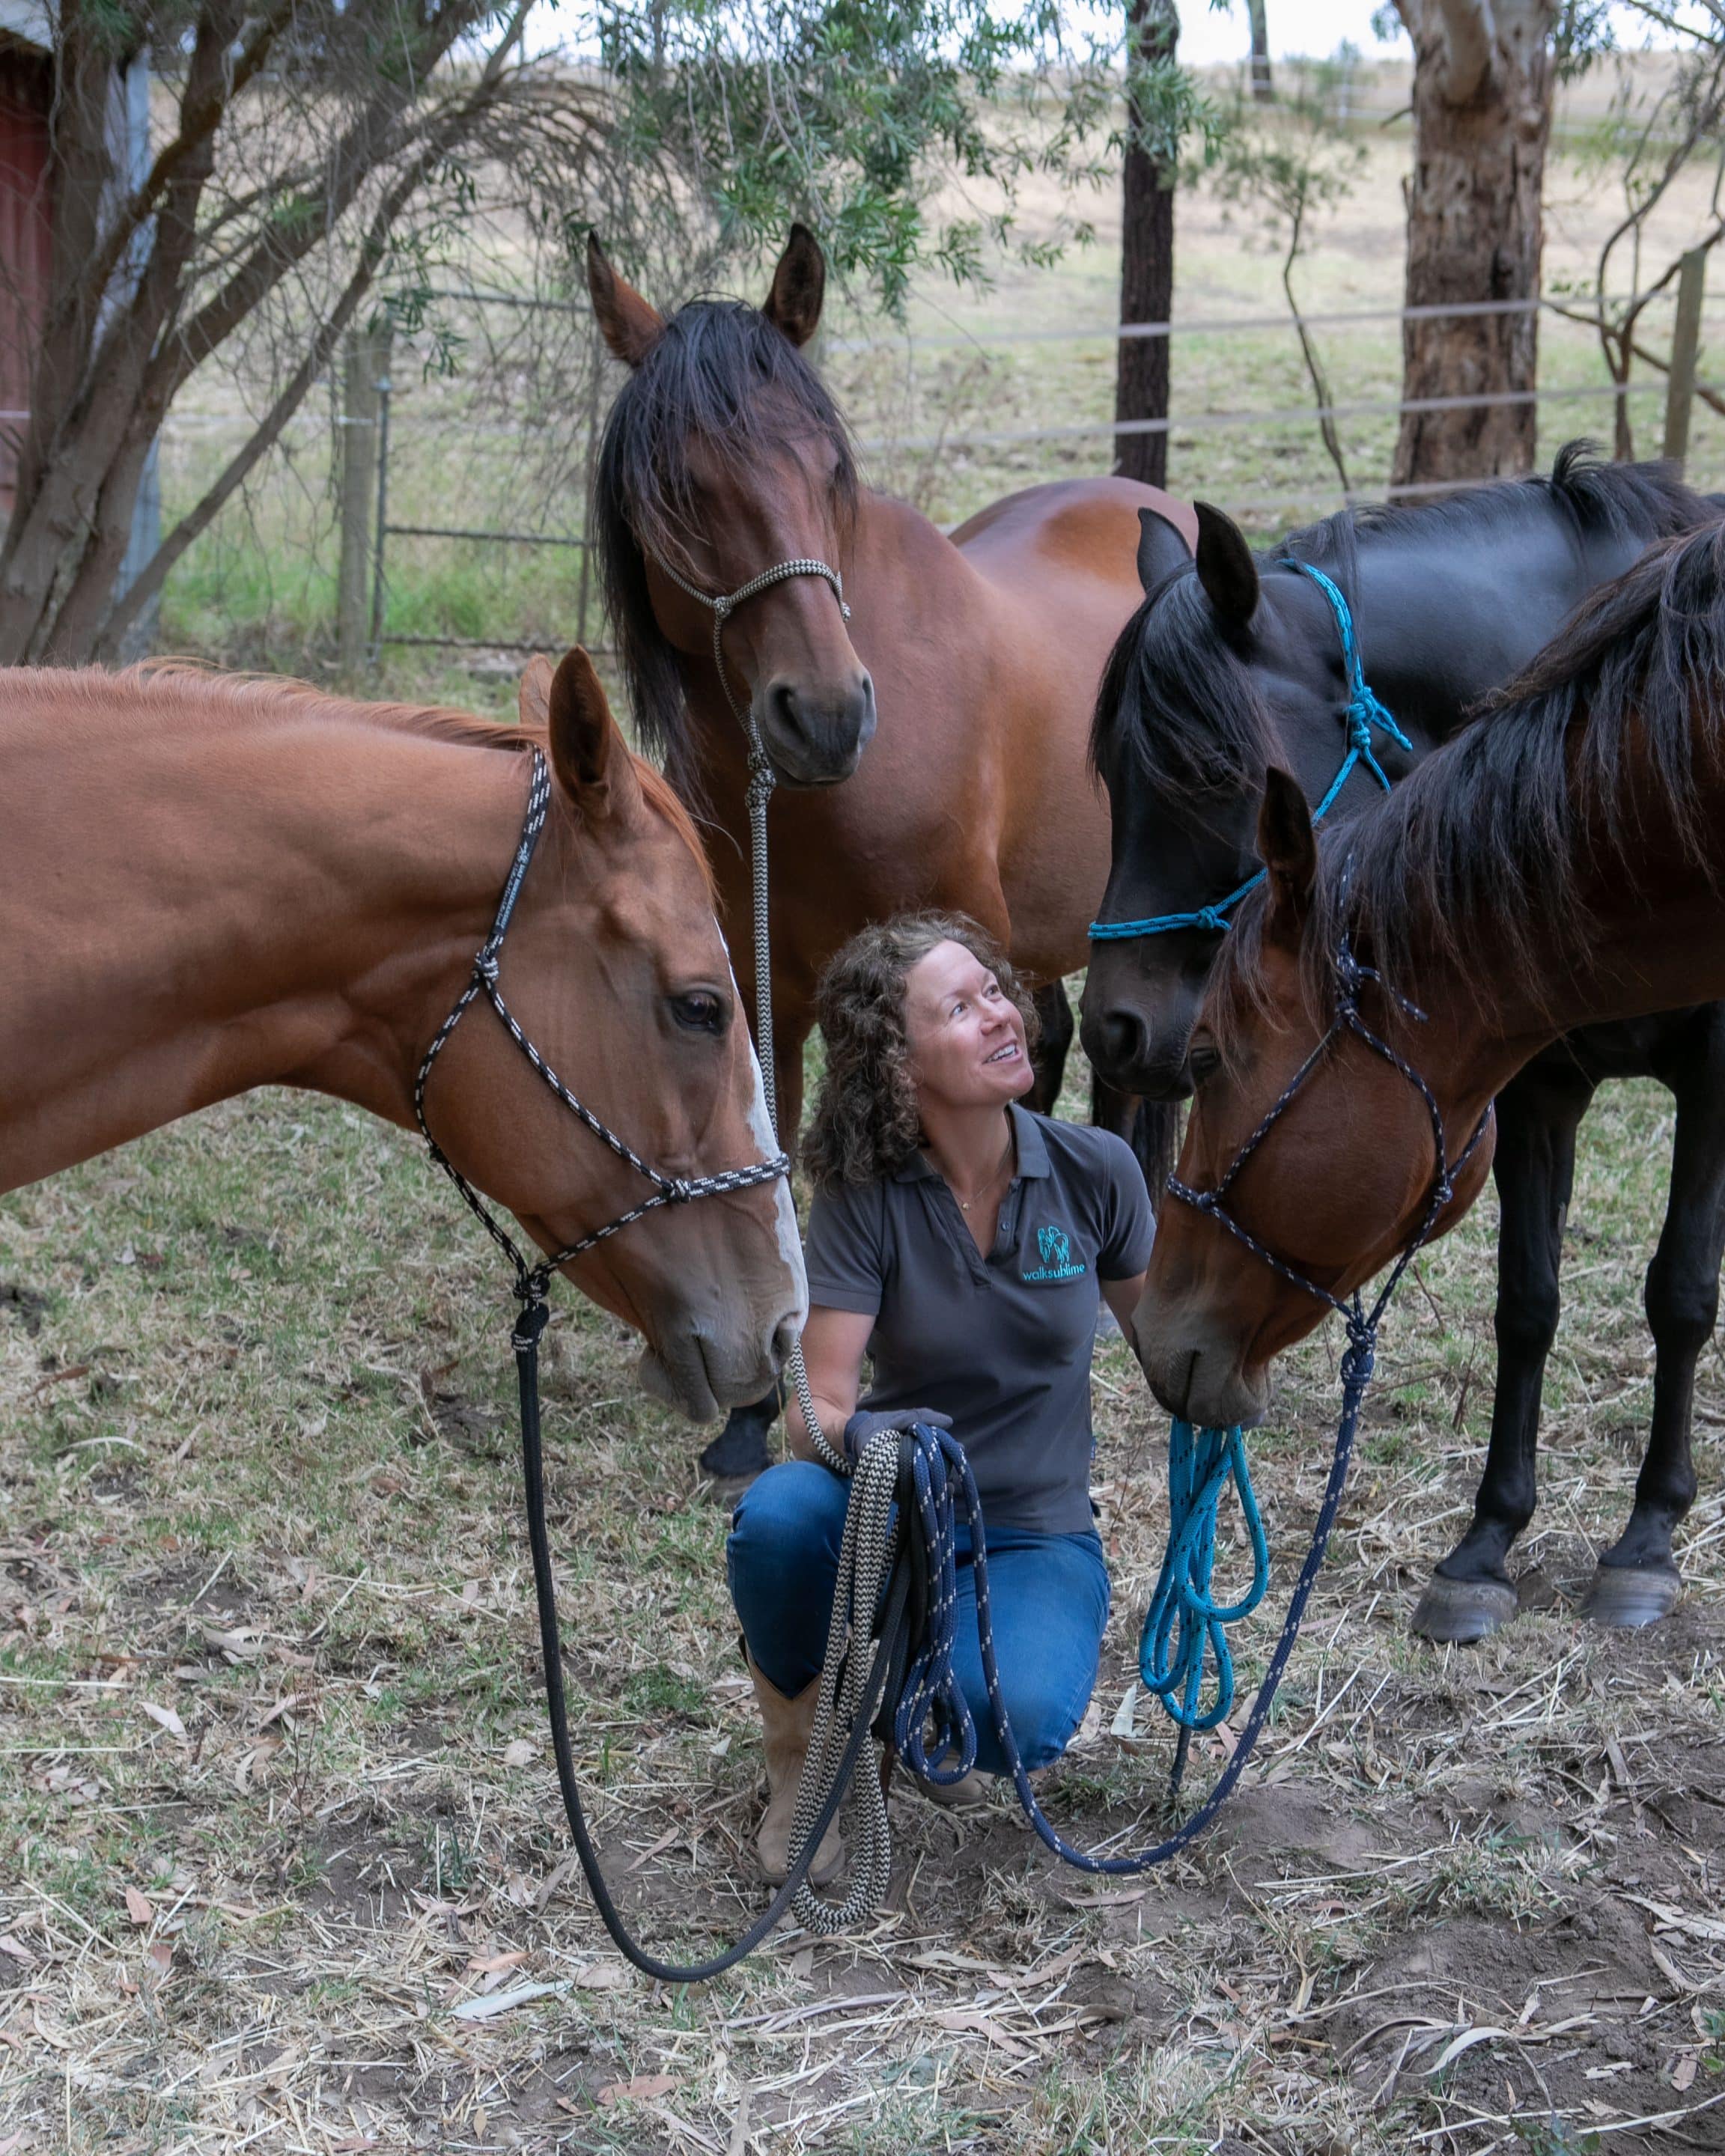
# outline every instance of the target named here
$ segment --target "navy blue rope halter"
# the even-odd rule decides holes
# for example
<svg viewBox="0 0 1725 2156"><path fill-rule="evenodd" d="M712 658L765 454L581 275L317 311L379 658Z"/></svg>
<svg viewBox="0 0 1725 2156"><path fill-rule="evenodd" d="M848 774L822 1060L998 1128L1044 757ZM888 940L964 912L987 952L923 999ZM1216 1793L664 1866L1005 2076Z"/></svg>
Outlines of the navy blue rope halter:
<svg viewBox="0 0 1725 2156"><path fill-rule="evenodd" d="M1322 819L1339 797L1356 767L1363 765L1387 793L1392 783L1378 760L1373 743L1374 727L1411 754L1413 745L1365 680L1351 609L1342 591L1326 573L1308 562L1290 560L1286 565L1310 578L1325 595L1337 621L1349 690L1348 701L1342 715L1348 745L1337 775L1313 811L1313 822ZM1197 928L1219 934L1230 927L1234 908L1265 879L1261 868L1223 898L1194 911L1116 922L1092 921L1087 933L1092 942L1128 940L1147 936Z"/></svg>

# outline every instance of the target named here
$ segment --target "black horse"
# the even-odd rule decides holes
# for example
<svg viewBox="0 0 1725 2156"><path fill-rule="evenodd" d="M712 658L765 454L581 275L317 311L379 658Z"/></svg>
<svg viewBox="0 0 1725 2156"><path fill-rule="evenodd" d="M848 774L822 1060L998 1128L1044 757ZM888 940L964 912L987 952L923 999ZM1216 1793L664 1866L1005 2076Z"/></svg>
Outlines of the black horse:
<svg viewBox="0 0 1725 2156"><path fill-rule="evenodd" d="M1582 443L1560 452L1552 475L1472 489L1425 506L1344 511L1255 559L1235 525L1203 504L1195 563L1176 534L1147 516L1138 563L1147 597L1112 652L1099 696L1091 746L1113 809L1112 863L1101 924L1186 916L1235 893L1258 869L1253 844L1266 769L1273 762L1296 772L1314 803L1331 791L1348 749L1350 684L1332 602L1296 561L1322 568L1343 592L1357 628L1364 675L1404 738L1377 726L1336 797L1332 815L1353 813L1396 778L1465 723L1476 704L1533 658L1586 593L1630 567L1652 540L1717 521L1721 511L1658 465L1605 465ZM1585 1028L1534 1059L1499 1100L1496 1173L1500 1195L1497 1383L1487 1458L1470 1530L1438 1565L1412 1619L1414 1631L1445 1641L1485 1637L1517 1608L1507 1556L1535 1510L1537 1432L1544 1366L1558 1323L1561 1242L1573 1183L1576 1128L1604 1080L1651 1074L1676 1096L1676 1127L1667 1216L1645 1282L1645 1308L1657 1351L1652 1428L1628 1526L1599 1568L1585 1611L1602 1625L1640 1625L1668 1614L1680 1592L1671 1537L1696 1494L1690 1429L1696 1363L1715 1326L1725 1227L1725 1004L1711 1004L1636 1022ZM1197 923L1095 944L1082 1007L1082 1045L1103 1076L1126 1091L1167 1100L1189 1094L1189 1043L1221 929Z"/></svg>

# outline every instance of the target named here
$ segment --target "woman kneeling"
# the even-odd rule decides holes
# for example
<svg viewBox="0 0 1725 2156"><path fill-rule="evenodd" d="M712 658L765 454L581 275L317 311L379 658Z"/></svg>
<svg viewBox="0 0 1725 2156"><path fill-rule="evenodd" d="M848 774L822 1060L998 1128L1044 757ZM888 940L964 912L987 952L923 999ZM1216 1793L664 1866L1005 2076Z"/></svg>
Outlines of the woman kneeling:
<svg viewBox="0 0 1725 2156"><path fill-rule="evenodd" d="M1016 1105L1031 1086L1030 1010L1003 957L976 924L963 916L922 912L865 930L839 951L824 976L819 1006L827 1065L803 1156L816 1185L806 1250L811 1307L802 1344L819 1425L855 1457L874 1432L914 1420L954 1429L969 1455L984 1513L993 1634L1004 1702L1027 1768L1058 1758L1081 1721L1094 1685L1111 1590L1089 1499L1091 1349L1102 1297L1125 1327L1139 1296L1155 1230L1144 1179L1129 1147L1110 1133L1045 1119ZM794 1402L788 1419L794 1459L763 1472L738 1503L728 1544L729 1578L762 1716L771 1799L757 1843L765 1876L783 1878L798 1780L810 1736L849 1486L818 1461ZM968 1531L959 1524L956 1671L977 1727L979 1769L1004 1771L980 1662ZM843 1852L835 1830L822 1845L811 1876L820 1884L836 1872ZM975 1775L935 1794L948 1803L981 1799ZM859 1401L864 1355L873 1360L873 1388Z"/></svg>

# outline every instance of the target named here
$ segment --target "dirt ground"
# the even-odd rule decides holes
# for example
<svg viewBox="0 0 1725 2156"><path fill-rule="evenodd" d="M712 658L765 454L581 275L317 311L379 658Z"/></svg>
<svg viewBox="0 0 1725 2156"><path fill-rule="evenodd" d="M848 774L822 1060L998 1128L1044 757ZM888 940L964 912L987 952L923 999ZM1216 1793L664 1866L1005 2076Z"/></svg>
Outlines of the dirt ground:
<svg viewBox="0 0 1725 2156"><path fill-rule="evenodd" d="M1059 1867L1005 1804L961 1821L901 1791L892 1906L861 1934L828 1943L789 1930L732 1978L685 1994L644 1984L610 1950L568 1860L542 1722L510 1413L506 1284L409 1143L334 1104L267 1094L215 1111L0 1205L0 2149L23 2151L778 2150L1620 2150L1725 2148L1725 1727L1721 1724L1719 1361L1705 1358L1697 1419L1702 1493L1680 1548L1688 1594L1672 1620L1634 1637L1593 1631L1574 1598L1625 1509L1649 1400L1651 1363L1635 1291L1660 1206L1671 1116L1655 1086L1611 1091L1589 1124L1569 1235L1568 1311L1548 1385L1542 1512L1523 1546L1527 1609L1486 1647L1434 1650L1404 1630L1420 1583L1466 1515L1489 1409L1490 1204L1425 1260L1391 1320L1336 1542L1260 1756L1212 1834L1153 1879L1104 1882ZM621 1328L568 1297L550 1338L552 1502L580 1766L624 1907L667 1949L717 1940L759 1904L745 1851L760 1798L757 1736L722 1586L723 1515L693 1469L696 1435L635 1393ZM1045 1799L1068 1833L1122 1850L1160 1833L1170 1743L1158 1711L1129 1696L1137 1625L1164 1532L1160 1424L1118 1340L1098 1348L1099 1487L1116 1601L1095 1711ZM1271 1595L1237 1648L1248 1698L1315 1516L1334 1414L1333 1341L1297 1354L1254 1455L1276 1556ZM1189 1797L1214 1774L1221 1740L1194 1753Z"/></svg>

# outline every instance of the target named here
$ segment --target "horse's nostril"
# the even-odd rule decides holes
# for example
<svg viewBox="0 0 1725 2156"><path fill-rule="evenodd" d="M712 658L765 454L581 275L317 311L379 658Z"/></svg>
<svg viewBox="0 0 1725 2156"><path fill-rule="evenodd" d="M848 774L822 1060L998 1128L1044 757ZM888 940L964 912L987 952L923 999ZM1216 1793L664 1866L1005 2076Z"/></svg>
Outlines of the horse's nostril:
<svg viewBox="0 0 1725 2156"><path fill-rule="evenodd" d="M1137 1012L1118 1007L1105 1014L1101 1024L1102 1045L1106 1056L1113 1068L1127 1070L1142 1063L1149 1054L1149 1029Z"/></svg>
<svg viewBox="0 0 1725 2156"><path fill-rule="evenodd" d="M774 1329L772 1341L771 1358L774 1371L782 1370L788 1362L791 1353L799 1336L800 1327L794 1317L788 1315L781 1319Z"/></svg>
<svg viewBox="0 0 1725 2156"><path fill-rule="evenodd" d="M789 680L781 680L770 685L768 693L770 722L783 735L794 735L798 729L799 715L796 690Z"/></svg>

